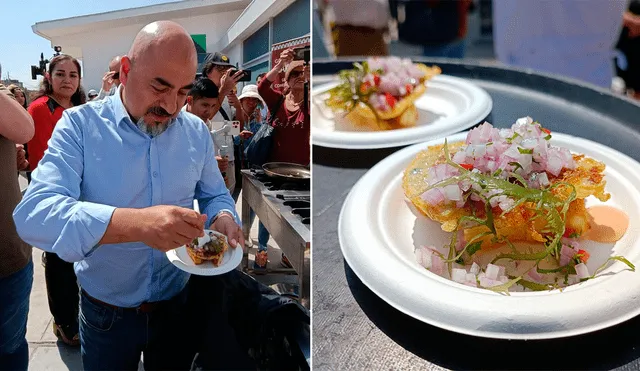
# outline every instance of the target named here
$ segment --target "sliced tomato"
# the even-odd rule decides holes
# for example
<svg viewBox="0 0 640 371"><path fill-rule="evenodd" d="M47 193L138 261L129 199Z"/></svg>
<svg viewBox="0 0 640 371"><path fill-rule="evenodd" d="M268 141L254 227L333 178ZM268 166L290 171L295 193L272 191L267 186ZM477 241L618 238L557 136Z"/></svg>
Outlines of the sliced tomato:
<svg viewBox="0 0 640 371"><path fill-rule="evenodd" d="M550 133L551 135L551 131L548 129L544 128L540 129L545 133L549 135Z"/></svg>
<svg viewBox="0 0 640 371"><path fill-rule="evenodd" d="M460 166L467 170L472 170L474 168L473 164L460 164Z"/></svg>
<svg viewBox="0 0 640 371"><path fill-rule="evenodd" d="M388 92L385 93L385 98L387 103L391 109L393 109L397 101L395 97L394 97Z"/></svg>
<svg viewBox="0 0 640 371"><path fill-rule="evenodd" d="M374 74L373 77L374 81L374 85L377 86L381 85L380 84L380 77L376 74Z"/></svg>
<svg viewBox="0 0 640 371"><path fill-rule="evenodd" d="M576 231L574 229L570 228L566 227L568 228L565 228L565 234L564 232L563 237L565 237L570 238Z"/></svg>
<svg viewBox="0 0 640 371"><path fill-rule="evenodd" d="M578 255L582 255L578 258L584 263L588 263L587 262L590 257L590 254L586 251L581 249L578 251Z"/></svg>
<svg viewBox="0 0 640 371"><path fill-rule="evenodd" d="M412 85L410 84L406 84L405 89L406 89L406 93L407 95L411 93L412 91Z"/></svg>
<svg viewBox="0 0 640 371"><path fill-rule="evenodd" d="M360 87L360 92L363 94L367 93L371 86L370 82L366 81L362 83Z"/></svg>

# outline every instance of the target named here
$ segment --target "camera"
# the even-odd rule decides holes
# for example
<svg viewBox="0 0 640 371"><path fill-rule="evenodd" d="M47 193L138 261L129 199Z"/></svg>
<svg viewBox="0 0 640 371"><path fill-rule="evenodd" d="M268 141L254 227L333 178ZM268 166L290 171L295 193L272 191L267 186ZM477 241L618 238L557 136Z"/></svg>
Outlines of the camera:
<svg viewBox="0 0 640 371"><path fill-rule="evenodd" d="M38 66L31 65L31 76L33 80L36 80L38 75L44 76L46 71L46 67L49 62L49 60L48 59L44 59L44 55L42 52Z"/></svg>
<svg viewBox="0 0 640 371"><path fill-rule="evenodd" d="M247 82L251 81L251 70L240 70L243 74L241 78L237 81L240 82ZM238 70L234 68L230 71L230 75L234 75Z"/></svg>
<svg viewBox="0 0 640 371"><path fill-rule="evenodd" d="M50 61L49 59L45 59L44 57L44 53L41 53L40 60L38 63L38 66L32 65L31 68L31 76L33 80L36 80L38 75L44 76L46 72L46 69L47 65ZM54 56L59 56L62 51L62 47L58 45L57 45L53 48L55 53Z"/></svg>
<svg viewBox="0 0 640 371"><path fill-rule="evenodd" d="M306 63L309 63L310 59L310 46L305 46L307 47L303 47L294 49L294 60L302 60Z"/></svg>

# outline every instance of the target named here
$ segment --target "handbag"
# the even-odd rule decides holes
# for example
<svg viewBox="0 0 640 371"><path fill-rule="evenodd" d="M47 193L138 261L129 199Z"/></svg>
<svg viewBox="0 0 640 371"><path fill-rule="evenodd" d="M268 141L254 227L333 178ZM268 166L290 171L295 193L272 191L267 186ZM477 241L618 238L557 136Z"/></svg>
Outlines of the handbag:
<svg viewBox="0 0 640 371"><path fill-rule="evenodd" d="M244 152L247 160L251 165L261 166L267 162L272 151L273 145L273 133L275 129L273 126L273 122L278 111L283 102L284 98L282 96L277 105L275 110L273 110L269 119L265 124L261 125L257 132L253 136L251 143L247 147Z"/></svg>

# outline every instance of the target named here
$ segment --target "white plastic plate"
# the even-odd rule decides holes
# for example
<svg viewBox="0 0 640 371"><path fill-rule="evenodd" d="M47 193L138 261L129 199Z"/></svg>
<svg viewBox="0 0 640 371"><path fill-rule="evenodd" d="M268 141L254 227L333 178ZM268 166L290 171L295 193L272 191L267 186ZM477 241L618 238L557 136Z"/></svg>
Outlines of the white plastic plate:
<svg viewBox="0 0 640 371"><path fill-rule="evenodd" d="M417 263L414 253L415 247L426 244L441 244L448 240L449 235L440 229L440 225L419 214L405 198L401 185L403 171L417 153L430 145L443 144L443 139L404 148L379 163L363 176L349 193L340 215L338 232L342 252L347 262L363 283L380 297L398 310L419 320L448 330L476 336L509 339L544 339L571 336L599 330L622 322L640 314L640 270L632 273L624 263L614 262L595 279L567 287L564 291L515 292L508 296L483 289L462 285L428 271ZM630 219L629 228L623 238L614 244L590 244L585 249L592 255L590 260L604 261L610 255L621 255L640 268L640 164L631 158L608 147L588 140L553 132L552 144L568 148L573 152L585 154L605 163L606 190L612 197L605 203L625 211ZM448 138L449 142L465 140L466 132ZM588 206L602 202L588 198Z"/></svg>
<svg viewBox="0 0 640 371"><path fill-rule="evenodd" d="M415 102L419 115L418 124L414 127L381 131L373 131L368 128L362 128L333 115L329 109L323 106L323 96L330 89L337 85L337 78L333 76L330 80L314 77L314 88L312 92L312 111L313 144L332 148L355 149L368 149L394 147L402 146L442 137L467 129L483 120L492 110L492 100L487 92L467 80L447 75L439 75L427 81L427 89L424 95Z"/></svg>
<svg viewBox="0 0 640 371"><path fill-rule="evenodd" d="M184 245L176 249L168 251L166 255L170 262L180 269L186 272L197 275L206 276L212 276L226 273L238 267L241 262L243 254L243 249L239 246L236 248L230 246L225 253L221 264L216 268L210 261L206 261L199 265L196 265L191 258ZM216 231L204 229L205 236L199 238L199 247L210 241L209 233L227 237Z"/></svg>

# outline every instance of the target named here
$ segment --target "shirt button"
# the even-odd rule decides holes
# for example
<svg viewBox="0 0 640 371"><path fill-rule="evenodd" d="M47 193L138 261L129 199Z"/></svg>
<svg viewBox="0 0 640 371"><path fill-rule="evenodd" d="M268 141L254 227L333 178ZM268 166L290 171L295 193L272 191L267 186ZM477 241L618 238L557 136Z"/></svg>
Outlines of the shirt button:
<svg viewBox="0 0 640 371"><path fill-rule="evenodd" d="M158 174L155 170L153 173L153 177L157 177L158 175Z"/></svg>

